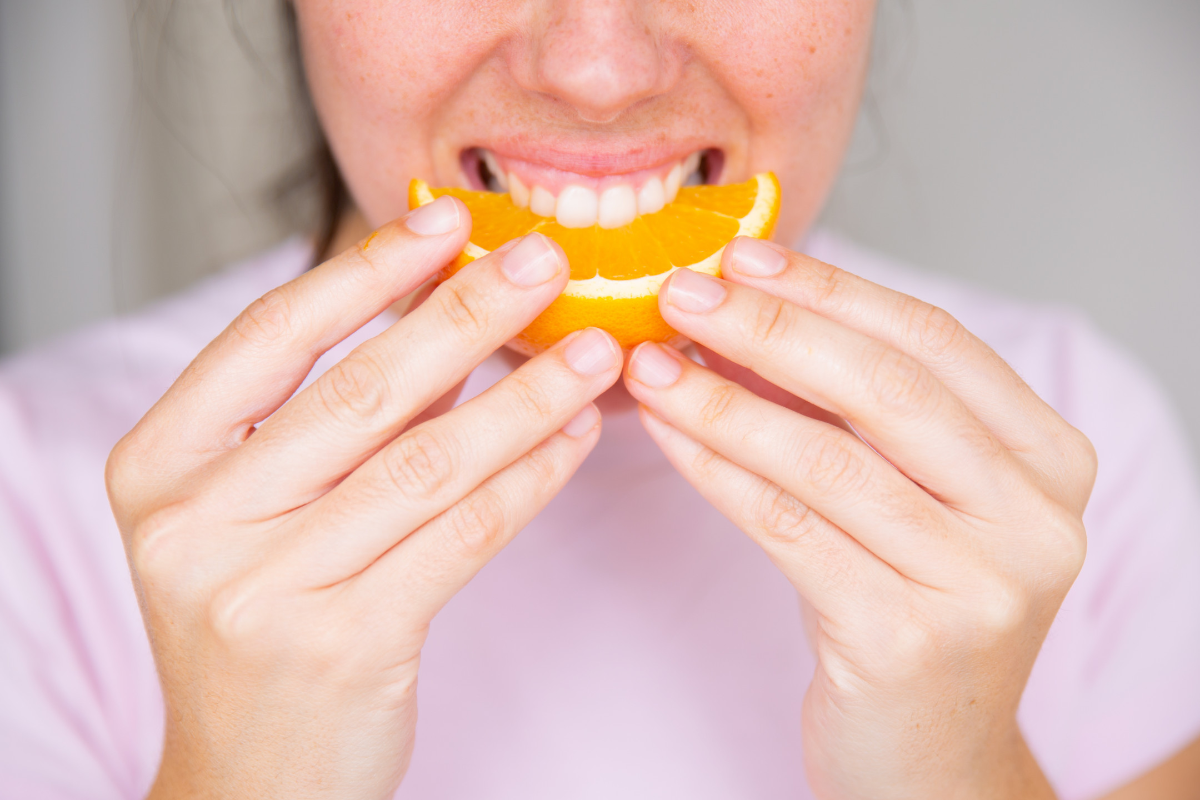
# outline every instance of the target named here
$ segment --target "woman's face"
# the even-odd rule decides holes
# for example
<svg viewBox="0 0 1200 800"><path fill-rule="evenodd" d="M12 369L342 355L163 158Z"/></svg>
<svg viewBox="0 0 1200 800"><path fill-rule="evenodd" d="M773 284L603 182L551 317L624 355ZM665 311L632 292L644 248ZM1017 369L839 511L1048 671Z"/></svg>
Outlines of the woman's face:
<svg viewBox="0 0 1200 800"><path fill-rule="evenodd" d="M630 193L643 211L660 202L657 181L669 197L673 180L734 183L771 169L782 182L784 202L776 237L790 244L811 224L834 178L852 127L867 64L874 0L314 0L293 0L298 14L305 65L319 116L354 198L370 225L379 225L407 211L407 184L415 176L436 184L527 191L536 210L570 216L628 212Z"/></svg>

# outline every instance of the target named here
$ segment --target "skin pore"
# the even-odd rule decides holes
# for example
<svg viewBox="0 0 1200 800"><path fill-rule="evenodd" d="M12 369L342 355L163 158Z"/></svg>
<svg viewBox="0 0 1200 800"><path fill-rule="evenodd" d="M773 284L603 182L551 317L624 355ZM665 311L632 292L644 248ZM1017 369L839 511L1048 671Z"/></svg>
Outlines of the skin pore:
<svg viewBox="0 0 1200 800"><path fill-rule="evenodd" d="M610 336L593 328L568 337L468 403L449 409L464 376L534 318L567 284L562 250L535 233L470 264L416 305L411 299L467 243L471 224L464 206L449 197L407 214L408 179L476 186L466 154L482 147L515 170L594 182L670 166L701 150L719 151L722 184L774 170L785 192L777 239L794 243L813 221L840 165L866 74L873 6L868 0L734 3L717 0L294 0L307 76L320 119L358 210L343 222L339 255L258 300L214 340L110 456L107 479L163 687L167 718L163 760L151 797L389 797L404 778L416 733L417 673L426 633L435 613L557 493L598 440L601 420L593 401L623 379L650 435L682 475L768 554L806 602L818 670L804 702L805 770L818 796L830 800L926 797L1035 799L1055 796L1016 726L1016 706L1043 637L1083 561L1082 516L1097 468L1090 443L1046 406L994 353L941 311L780 247L741 239L726 248L720 281L680 270L664 286L659 306L669 323L703 347L709 369L653 344L623 355ZM1183 800L1197 783L1196 746L1111 797ZM408 314L292 397L318 356L390 306Z"/></svg>

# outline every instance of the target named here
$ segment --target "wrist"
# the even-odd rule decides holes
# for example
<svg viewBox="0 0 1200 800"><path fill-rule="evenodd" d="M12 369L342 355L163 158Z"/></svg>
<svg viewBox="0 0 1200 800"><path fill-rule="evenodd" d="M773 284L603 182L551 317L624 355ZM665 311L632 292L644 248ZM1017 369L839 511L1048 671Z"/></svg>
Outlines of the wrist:
<svg viewBox="0 0 1200 800"><path fill-rule="evenodd" d="M1014 721L1011 727L996 744L987 748L987 758L973 773L970 789L958 794L965 800L1056 800L1057 796L1044 774Z"/></svg>

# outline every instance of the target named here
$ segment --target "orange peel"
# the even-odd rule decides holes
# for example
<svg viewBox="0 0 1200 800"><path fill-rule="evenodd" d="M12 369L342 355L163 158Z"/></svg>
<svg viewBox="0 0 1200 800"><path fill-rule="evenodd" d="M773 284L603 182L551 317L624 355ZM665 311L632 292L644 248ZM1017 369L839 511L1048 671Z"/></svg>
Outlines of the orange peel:
<svg viewBox="0 0 1200 800"><path fill-rule="evenodd" d="M725 245L737 235L768 239L778 218L781 188L773 173L760 173L742 184L682 187L674 200L657 212L637 217L626 226L608 229L595 225L584 228L566 228L513 203L508 194L450 188L436 188L417 178L409 186L409 208L419 207L447 194L460 198L473 215L472 238L460 255L442 273L443 280L471 262L514 238L537 231L559 243L569 259L571 274L565 290L509 345L530 356L543 351L571 332L593 326L609 331L626 350L646 340L681 345L685 340L664 321L658 310L657 297L660 287L670 274L681 267L719 277L721 256Z"/></svg>

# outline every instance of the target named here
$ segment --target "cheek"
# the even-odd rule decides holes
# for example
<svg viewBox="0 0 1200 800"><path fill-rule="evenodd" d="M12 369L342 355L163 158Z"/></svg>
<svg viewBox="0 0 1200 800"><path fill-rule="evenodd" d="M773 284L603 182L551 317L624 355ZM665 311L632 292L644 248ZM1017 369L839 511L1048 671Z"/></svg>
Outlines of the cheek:
<svg viewBox="0 0 1200 800"><path fill-rule="evenodd" d="M399 112L409 115L426 113L470 72L490 43L486 36L493 14L484 15L461 0L440 0L434 3L401 1L382 3L371 0L340 0L331 3L318 0L295 0L300 24L303 53L313 91L324 107L339 103L380 113Z"/></svg>
<svg viewBox="0 0 1200 800"><path fill-rule="evenodd" d="M874 6L873 0L762 3L759 14L726 18L723 25L715 26L709 43L710 61L729 92L760 126L830 123L855 111L858 93L866 73Z"/></svg>
<svg viewBox="0 0 1200 800"><path fill-rule="evenodd" d="M777 238L789 244L814 221L834 180L857 115L858 102L867 72L874 7L873 0L763 3L761 12L742 24L730 24L721 37L715 61L722 83L749 118L752 133L749 171L775 170L783 186L785 199L777 229Z"/></svg>
<svg viewBox="0 0 1200 800"><path fill-rule="evenodd" d="M323 128L353 195L375 225L406 211L406 207L395 207L404 194L395 190L397 180L406 184L409 175L428 172L428 147L437 118L460 86L466 84L494 46L499 14L506 10L506 3L485 3L482 9L465 0L439 0L435 2L356 0L294 0L299 22L302 53L311 94Z"/></svg>

